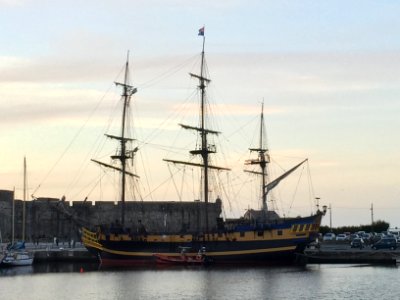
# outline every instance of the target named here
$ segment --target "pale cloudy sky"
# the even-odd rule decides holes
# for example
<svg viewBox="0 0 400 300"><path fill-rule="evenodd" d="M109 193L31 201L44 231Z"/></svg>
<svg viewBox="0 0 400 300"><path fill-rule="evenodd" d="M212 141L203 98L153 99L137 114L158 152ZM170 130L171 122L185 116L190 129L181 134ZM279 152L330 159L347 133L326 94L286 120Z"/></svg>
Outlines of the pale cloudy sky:
<svg viewBox="0 0 400 300"><path fill-rule="evenodd" d="M333 225L366 224L371 220L369 206L375 204L374 218L390 221L393 226L399 226L400 201L400 143L397 132L400 127L400 54L399 23L400 3L396 1L189 1L176 0L116 1L80 1L0 0L0 189L15 189L21 196L23 156L27 155L30 192L38 196L66 197L71 200L82 200L93 185L87 179L94 180L102 171L87 162L102 144L100 138L110 119L117 123L118 88L113 87L113 81L120 80L127 50L130 50L132 81L139 91L133 100L133 117L137 130L134 135L142 142L137 164L143 186L142 196L149 200L176 199L174 193L181 185L177 178L174 186L166 188L162 184L170 175L167 165L161 159L165 157L180 157L169 148L178 131L176 124L196 114L191 96L197 84L186 74L197 70L202 39L197 36L197 30L205 24L207 61L212 83L209 96L214 107L215 126L225 134L220 138L224 145L218 149L229 157L222 162L235 170L228 180L235 185L233 195L223 195L227 215L236 215L249 206L256 207L256 192L242 196L236 182L244 178L240 168L245 156L241 156L255 139L260 102L264 99L270 152L285 170L307 156L315 195L321 198L321 203L333 205ZM309 213L312 208L309 199L292 199L298 180L282 184L290 192L278 207L281 214ZM190 132L181 132L178 140L188 149L195 138ZM96 200L111 197L105 193L91 192L89 199ZM177 111L186 112L186 117L180 117ZM115 181L117 176L104 175ZM277 191L276 198L285 192Z"/></svg>

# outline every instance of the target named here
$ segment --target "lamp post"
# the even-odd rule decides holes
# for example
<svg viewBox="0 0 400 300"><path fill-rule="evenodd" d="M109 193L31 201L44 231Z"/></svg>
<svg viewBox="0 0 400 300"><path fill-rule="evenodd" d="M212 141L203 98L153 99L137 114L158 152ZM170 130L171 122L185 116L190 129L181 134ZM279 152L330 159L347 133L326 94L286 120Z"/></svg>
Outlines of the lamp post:
<svg viewBox="0 0 400 300"><path fill-rule="evenodd" d="M315 197L316 203L317 211L319 211L319 203L320 197Z"/></svg>
<svg viewBox="0 0 400 300"><path fill-rule="evenodd" d="M373 231L374 221L373 205L373 204L372 202L371 205L371 209L370 207L371 213L371 231Z"/></svg>

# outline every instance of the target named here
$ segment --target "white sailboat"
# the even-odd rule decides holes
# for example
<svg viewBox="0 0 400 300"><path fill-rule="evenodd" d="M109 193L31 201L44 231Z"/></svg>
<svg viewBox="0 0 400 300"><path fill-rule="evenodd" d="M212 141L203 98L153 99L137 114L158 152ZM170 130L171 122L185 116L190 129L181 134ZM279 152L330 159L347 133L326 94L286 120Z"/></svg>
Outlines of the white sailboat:
<svg viewBox="0 0 400 300"><path fill-rule="evenodd" d="M25 250L25 204L27 191L26 170L26 159L24 156L24 172L23 195L23 200L22 235L22 242L14 243L14 235L15 229L14 231L15 221L15 213L14 200L13 198L12 213L12 243L8 246L6 250L2 255L0 253L0 264L4 266L27 266L33 264L34 257L33 253Z"/></svg>
<svg viewBox="0 0 400 300"><path fill-rule="evenodd" d="M33 257L32 252L16 250L18 251L13 251L7 252L4 258L2 259L1 264L4 266L28 266L33 264Z"/></svg>

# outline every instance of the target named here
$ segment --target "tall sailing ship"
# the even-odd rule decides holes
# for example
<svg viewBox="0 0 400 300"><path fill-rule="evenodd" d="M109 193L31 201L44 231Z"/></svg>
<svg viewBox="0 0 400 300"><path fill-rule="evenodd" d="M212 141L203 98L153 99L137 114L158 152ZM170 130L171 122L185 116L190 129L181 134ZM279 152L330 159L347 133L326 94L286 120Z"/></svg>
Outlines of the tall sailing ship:
<svg viewBox="0 0 400 300"><path fill-rule="evenodd" d="M123 88L122 96L123 100L122 125L120 136L108 135L108 137L120 141L120 154L110 157L120 162L120 167L93 160L103 166L112 168L121 172L121 218L117 228L106 231L103 226L94 229L82 228L82 241L87 249L98 256L103 265L119 265L123 266L141 264L149 264L155 262L154 254L163 255L170 257L180 256L179 249L190 249L184 255L195 257L200 250L205 256L208 262L219 263L264 263L293 262L297 253L302 253L307 244L315 240L318 234L322 216L326 213L318 209L316 213L306 217L288 218L281 218L275 212L268 209L267 204L268 193L283 179L303 164L306 160L295 166L274 180L267 182L267 166L270 161L268 150L263 139L263 128L264 116L262 107L259 147L249 149L258 154L257 158L245 161L246 164L258 166L260 170L253 172L261 176L262 186L262 208L256 211L252 210L253 220L239 219L219 222L218 226L209 227L209 170L216 170L220 171L229 169L212 165L210 161L210 155L216 153L215 146L209 144L209 135L219 135L218 131L210 130L206 125L206 89L210 80L205 77L204 29L199 32L203 39L201 58L200 74L189 74L199 81L200 98L200 123L199 127L180 124L182 128L198 132L201 142L198 149L189 152L193 155L201 156L201 163L186 162L176 160L164 159L167 163L182 164L202 168L202 179L201 186L203 190L204 208L204 226L196 231L182 233L148 232L139 229L138 233L133 235L128 231L124 229L125 219L125 196L127 185L127 176L138 176L127 170L127 161L132 158L137 148L133 150L127 149L127 143L132 140L126 136L126 120L131 96L138 90L128 83L129 62L126 61L124 83L116 83Z"/></svg>

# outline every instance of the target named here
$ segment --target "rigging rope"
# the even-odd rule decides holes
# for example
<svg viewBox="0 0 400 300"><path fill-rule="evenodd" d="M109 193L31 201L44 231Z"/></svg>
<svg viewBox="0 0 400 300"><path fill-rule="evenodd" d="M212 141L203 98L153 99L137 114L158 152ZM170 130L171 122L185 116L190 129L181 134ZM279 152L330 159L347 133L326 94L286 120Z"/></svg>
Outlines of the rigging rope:
<svg viewBox="0 0 400 300"><path fill-rule="evenodd" d="M172 174L169 163L168 165L168 169L170 173L171 177L169 178L172 178L173 184L180 200L181 202L182 200L182 199L178 189L175 182L174 177Z"/></svg>
<svg viewBox="0 0 400 300"><path fill-rule="evenodd" d="M289 208L288 213L290 213L290 211L292 208L295 197L296 196L300 181L302 177L303 172L305 167L303 166L299 177L296 185L295 190L292 196L292 200Z"/></svg>
<svg viewBox="0 0 400 300"><path fill-rule="evenodd" d="M179 71L184 67L195 58L199 55L195 54L197 55L192 56L179 65L175 66L161 74L150 80L145 82L138 85L138 88L143 89L145 89L171 76Z"/></svg>
<svg viewBox="0 0 400 300"><path fill-rule="evenodd" d="M98 108L105 98L106 92L95 107L90 113L88 117L85 121L83 125L79 128L78 132L74 135L72 139L55 163L39 184L35 189L32 194L33 195L36 193L43 183L50 175L54 170L55 168L59 163L73 144L77 138L86 126L89 121L97 110ZM110 86L107 92L111 89L111 86Z"/></svg>

